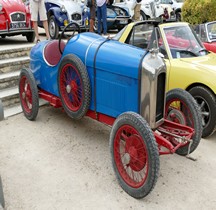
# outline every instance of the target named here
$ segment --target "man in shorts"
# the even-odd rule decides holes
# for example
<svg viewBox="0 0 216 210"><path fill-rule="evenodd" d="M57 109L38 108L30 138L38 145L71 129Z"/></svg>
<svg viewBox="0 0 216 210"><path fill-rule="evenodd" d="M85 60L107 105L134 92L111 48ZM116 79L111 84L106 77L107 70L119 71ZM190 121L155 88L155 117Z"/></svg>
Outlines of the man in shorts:
<svg viewBox="0 0 216 210"><path fill-rule="evenodd" d="M46 10L44 0L30 0L30 4L31 20L33 22L33 26L36 37L36 43L40 42L40 39L38 31L38 22L37 24L38 18L38 13L40 18L40 19L43 23L43 27L44 27L47 39L50 39L49 31L48 30L48 26Z"/></svg>

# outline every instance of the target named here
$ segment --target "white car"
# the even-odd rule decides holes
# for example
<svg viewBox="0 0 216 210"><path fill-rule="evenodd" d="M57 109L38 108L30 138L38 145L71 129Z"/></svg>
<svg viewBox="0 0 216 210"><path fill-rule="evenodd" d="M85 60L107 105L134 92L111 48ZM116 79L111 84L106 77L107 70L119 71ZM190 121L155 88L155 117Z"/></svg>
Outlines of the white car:
<svg viewBox="0 0 216 210"><path fill-rule="evenodd" d="M140 15L141 14L140 20L146 20L150 18L155 18L162 17L164 13L164 9L163 8L160 4L159 0L142 0L141 7ZM113 4L114 5L125 8L128 8L131 16L132 18L134 15L134 0L115 0Z"/></svg>
<svg viewBox="0 0 216 210"><path fill-rule="evenodd" d="M185 0L160 0L161 5L163 5L163 7L167 7L169 11L171 7L173 11L174 11L176 20L177 21L181 21L181 9L183 5L184 1Z"/></svg>

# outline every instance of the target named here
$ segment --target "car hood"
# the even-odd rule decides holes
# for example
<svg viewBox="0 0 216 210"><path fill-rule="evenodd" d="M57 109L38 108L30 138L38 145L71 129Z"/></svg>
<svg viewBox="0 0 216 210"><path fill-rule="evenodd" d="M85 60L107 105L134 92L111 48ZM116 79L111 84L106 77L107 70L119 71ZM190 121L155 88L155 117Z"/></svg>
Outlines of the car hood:
<svg viewBox="0 0 216 210"><path fill-rule="evenodd" d="M81 4L81 2L72 0L47 0L44 2L55 4L59 6L60 8L63 4L69 14L76 13L76 12L81 13L82 13Z"/></svg>
<svg viewBox="0 0 216 210"><path fill-rule="evenodd" d="M25 13L26 9L24 3L20 0L0 0L0 5L1 3L6 12L10 14L11 13L16 11L23 12Z"/></svg>
<svg viewBox="0 0 216 210"><path fill-rule="evenodd" d="M193 67L197 68L201 70L204 70L216 72L216 54L214 53L209 53L208 55L196 57L194 58L182 58L180 59L181 61L189 64L195 66Z"/></svg>

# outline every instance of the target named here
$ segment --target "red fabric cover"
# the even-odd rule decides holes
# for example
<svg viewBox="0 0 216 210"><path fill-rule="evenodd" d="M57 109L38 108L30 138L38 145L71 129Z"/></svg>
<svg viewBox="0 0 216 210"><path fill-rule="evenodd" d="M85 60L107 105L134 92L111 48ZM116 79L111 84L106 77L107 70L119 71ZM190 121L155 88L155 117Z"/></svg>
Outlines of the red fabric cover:
<svg viewBox="0 0 216 210"><path fill-rule="evenodd" d="M60 60L61 56L62 56L59 50L59 40L52 40L54 41L50 41L45 47L44 51L44 55L45 59L48 64L53 66L57 65ZM61 51L63 52L65 46L65 42L63 41L61 41Z"/></svg>

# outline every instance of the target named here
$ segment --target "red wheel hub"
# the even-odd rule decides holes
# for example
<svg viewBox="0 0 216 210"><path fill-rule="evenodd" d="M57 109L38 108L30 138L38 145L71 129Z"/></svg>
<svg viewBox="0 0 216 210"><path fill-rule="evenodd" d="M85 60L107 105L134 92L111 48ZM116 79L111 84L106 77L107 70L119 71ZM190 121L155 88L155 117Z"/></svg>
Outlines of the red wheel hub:
<svg viewBox="0 0 216 210"><path fill-rule="evenodd" d="M134 188L137 188L141 186L145 183L148 173L148 153L144 141L136 129L129 125L125 125L121 127L120 127L116 133L116 135L114 141L114 159L119 173L123 180L129 185Z"/></svg>
<svg viewBox="0 0 216 210"><path fill-rule="evenodd" d="M83 86L81 80L82 82L80 75L75 67L71 64L66 64L63 68L60 75L60 91L63 99L67 107L72 111L78 111L80 108L82 104L83 96Z"/></svg>
<svg viewBox="0 0 216 210"><path fill-rule="evenodd" d="M32 94L31 90L30 85L26 77L27 76L22 76L22 78L21 78L19 86L20 86L20 96L21 102L23 106L23 107L27 113L30 113L32 109Z"/></svg>
<svg viewBox="0 0 216 210"><path fill-rule="evenodd" d="M138 171L139 171L143 169L146 163L145 156L145 151L142 146L141 141L138 136L134 135L133 135L129 137L126 142L126 145L125 149L127 154L128 152L130 159L129 165L133 170Z"/></svg>

